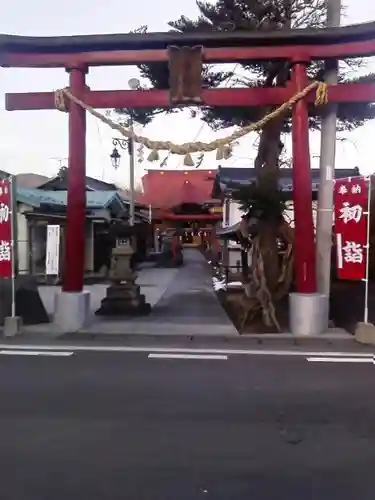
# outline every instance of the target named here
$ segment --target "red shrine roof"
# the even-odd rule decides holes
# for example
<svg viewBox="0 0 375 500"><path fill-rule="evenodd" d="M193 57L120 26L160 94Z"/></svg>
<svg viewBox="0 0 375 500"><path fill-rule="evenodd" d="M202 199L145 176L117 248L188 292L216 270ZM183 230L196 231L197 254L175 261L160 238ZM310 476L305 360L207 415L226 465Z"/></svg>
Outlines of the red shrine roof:
<svg viewBox="0 0 375 500"><path fill-rule="evenodd" d="M203 204L212 201L212 192L216 171L214 170L184 170L180 169L176 170L161 170L148 170L142 179L144 192L137 200L137 202L146 205L151 205L151 207L169 209L184 204Z"/></svg>

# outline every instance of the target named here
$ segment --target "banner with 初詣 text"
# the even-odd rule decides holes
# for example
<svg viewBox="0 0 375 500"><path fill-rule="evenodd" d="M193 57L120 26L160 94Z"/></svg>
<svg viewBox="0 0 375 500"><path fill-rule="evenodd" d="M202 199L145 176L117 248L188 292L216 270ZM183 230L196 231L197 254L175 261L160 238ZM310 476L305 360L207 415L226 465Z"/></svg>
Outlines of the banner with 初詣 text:
<svg viewBox="0 0 375 500"><path fill-rule="evenodd" d="M358 177L340 179L335 182L334 194L335 208L335 228L337 252L337 271L339 279L360 281L366 279L367 254L368 236L368 213L370 189L370 178Z"/></svg>
<svg viewBox="0 0 375 500"><path fill-rule="evenodd" d="M11 183L7 180L1 180L0 183L0 278L12 278L12 202Z"/></svg>

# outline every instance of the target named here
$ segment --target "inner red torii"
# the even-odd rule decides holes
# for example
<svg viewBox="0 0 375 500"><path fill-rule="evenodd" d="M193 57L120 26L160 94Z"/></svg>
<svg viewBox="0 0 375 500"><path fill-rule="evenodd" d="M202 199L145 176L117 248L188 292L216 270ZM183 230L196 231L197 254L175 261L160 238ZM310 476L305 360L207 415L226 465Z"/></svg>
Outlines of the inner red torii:
<svg viewBox="0 0 375 500"><path fill-rule="evenodd" d="M69 86L72 94L93 108L165 108L183 105L191 105L191 101L171 99L171 90L143 90L91 91L86 85L86 75L90 66L128 65L156 62L170 62L171 54L169 47L201 47L202 63L244 62L254 60L288 60L293 68L291 81L286 88L228 89L202 89L199 96L200 104L210 106L277 106L285 102L309 84L306 69L311 60L340 59L375 55L375 23L367 23L362 25L318 30L282 30L267 34L242 32L204 33L162 33L111 35L91 35L64 37L25 37L9 35L0 35L0 63L1 67L48 68L65 68L69 73ZM297 292L312 293L316 292L314 231L311 206L312 202L309 146L308 103L316 97L312 94L295 105L292 114L293 169L296 236L296 259ZM68 208L66 248L66 272L64 278L63 290L67 292L80 292L83 287L84 255L86 132L86 112L77 103L69 102L69 141ZM6 110L38 110L55 109L55 93L51 92L6 94ZM375 102L375 84L354 84L329 86L329 102Z"/></svg>

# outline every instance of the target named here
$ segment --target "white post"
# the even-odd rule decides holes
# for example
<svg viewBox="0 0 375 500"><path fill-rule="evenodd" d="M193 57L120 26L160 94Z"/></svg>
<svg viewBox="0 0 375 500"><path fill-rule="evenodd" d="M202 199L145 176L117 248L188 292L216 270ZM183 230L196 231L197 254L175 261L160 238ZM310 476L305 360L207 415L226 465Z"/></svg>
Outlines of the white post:
<svg viewBox="0 0 375 500"><path fill-rule="evenodd" d="M370 229L371 193L371 176L369 176L368 193L367 217L367 236L366 259L366 264L365 287L365 293L364 316L364 323L367 324L368 322L368 306L369 284L369 269L370 247Z"/></svg>
<svg viewBox="0 0 375 500"><path fill-rule="evenodd" d="M11 316L5 317L4 320L4 330L3 332L5 337L12 337L20 333L22 325L21 317L16 317L16 285L15 281L17 272L17 264L16 259L17 251L16 247L17 243L15 219L17 212L15 207L17 198L16 198L14 178L11 175L8 179L10 192L9 197L10 210L9 211L10 232L11 262Z"/></svg>
<svg viewBox="0 0 375 500"><path fill-rule="evenodd" d="M330 293L331 258L333 211L333 184L335 163L336 141L337 104L329 104L325 108L322 122L321 133L320 166L320 177L318 197L317 222L316 233L317 257L317 276L318 292L327 295L327 301ZM341 6L341 0L327 0L327 27L334 27L340 25ZM337 84L337 76L338 68L337 61L333 60L326 61L325 81L329 84Z"/></svg>

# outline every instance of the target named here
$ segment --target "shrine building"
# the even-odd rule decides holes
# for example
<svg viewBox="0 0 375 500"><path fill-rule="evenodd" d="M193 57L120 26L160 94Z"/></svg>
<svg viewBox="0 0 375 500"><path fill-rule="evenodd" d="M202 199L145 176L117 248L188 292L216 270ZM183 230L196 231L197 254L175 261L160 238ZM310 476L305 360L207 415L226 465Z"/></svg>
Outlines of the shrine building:
<svg viewBox="0 0 375 500"><path fill-rule="evenodd" d="M142 179L143 193L136 201L149 207L150 218L152 222L156 248L158 247L157 240L159 234L176 231L181 235L183 246L198 246L211 239L217 225L222 219L221 201L212 198L212 189L216 174L216 170L205 170L199 169L189 170L149 169Z"/></svg>

